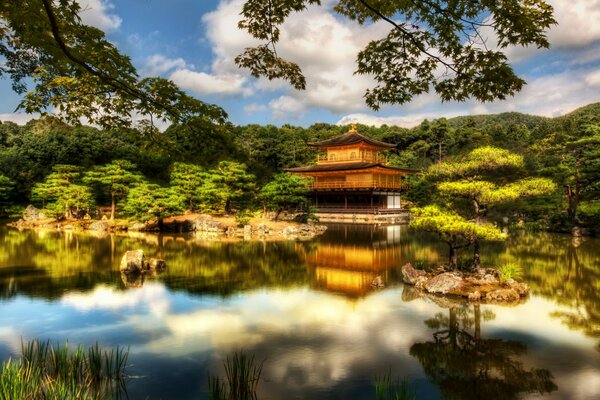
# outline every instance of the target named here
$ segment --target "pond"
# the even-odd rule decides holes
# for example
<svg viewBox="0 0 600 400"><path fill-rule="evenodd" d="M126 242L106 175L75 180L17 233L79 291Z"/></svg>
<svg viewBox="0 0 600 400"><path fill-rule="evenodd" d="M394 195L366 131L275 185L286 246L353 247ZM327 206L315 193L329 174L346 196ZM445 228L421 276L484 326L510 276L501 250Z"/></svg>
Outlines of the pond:
<svg viewBox="0 0 600 400"><path fill-rule="evenodd" d="M401 282L400 268L405 262L418 260L434 264L445 258L445 247L433 237L413 232L403 225L381 227L334 225L321 238L310 242L209 242L187 235L174 236L145 234L116 235L45 231L22 231L0 227L0 360L19 353L21 341L37 338L50 341L130 347L127 392L131 399L207 399L208 374L224 376L223 360L238 349L265 361L257 396L262 400L297 399L375 399L374 380L387 373L416 387L418 399L506 399L519 398L588 399L600 397L600 239L573 242L569 236L545 233L516 233L507 243L484 246L483 263L491 266L514 262L523 266L524 279L532 287L532 295L519 306L475 305L448 306L445 301L423 298ZM124 251L140 248L149 256L164 258L168 268L163 274L131 282L122 279L117 267ZM378 275L386 286L377 288L370 285Z"/></svg>

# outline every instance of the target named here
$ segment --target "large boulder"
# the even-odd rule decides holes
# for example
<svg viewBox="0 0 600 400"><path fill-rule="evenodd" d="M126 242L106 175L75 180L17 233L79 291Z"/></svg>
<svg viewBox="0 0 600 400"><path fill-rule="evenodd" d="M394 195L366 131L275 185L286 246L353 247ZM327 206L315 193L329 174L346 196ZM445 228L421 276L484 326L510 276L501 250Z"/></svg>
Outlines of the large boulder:
<svg viewBox="0 0 600 400"><path fill-rule="evenodd" d="M142 250L135 250L133 251L127 251L123 256L121 260L120 267L120 271L126 274L139 273L143 273L145 270L145 265L144 254Z"/></svg>
<svg viewBox="0 0 600 400"><path fill-rule="evenodd" d="M208 215L200 215L192 221L192 229L196 231L208 231L223 230L223 226L222 223L214 219Z"/></svg>
<svg viewBox="0 0 600 400"><path fill-rule="evenodd" d="M520 298L519 294L513 289L497 289L486 294L486 300L493 302L517 302Z"/></svg>
<svg viewBox="0 0 600 400"><path fill-rule="evenodd" d="M90 224L88 228L89 230L94 231L104 232L108 230L109 226L108 222L100 220L101 221L96 221Z"/></svg>
<svg viewBox="0 0 600 400"><path fill-rule="evenodd" d="M401 270L403 282L410 285L416 285L419 280L419 277L422 277L426 275L425 271L415 269L410 262L402 266Z"/></svg>
<svg viewBox="0 0 600 400"><path fill-rule="evenodd" d="M520 297L525 297L529 294L530 290L529 286L525 283L515 282L510 284L510 288L517 292L517 295L518 293Z"/></svg>
<svg viewBox="0 0 600 400"><path fill-rule="evenodd" d="M43 212L39 211L37 208L32 205L28 205L23 212L22 217L23 221L37 221L43 219L47 218L46 217Z"/></svg>
<svg viewBox="0 0 600 400"><path fill-rule="evenodd" d="M444 294L462 287L464 283L462 278L454 273L447 272L438 275L434 277L425 283L424 287L429 293Z"/></svg>

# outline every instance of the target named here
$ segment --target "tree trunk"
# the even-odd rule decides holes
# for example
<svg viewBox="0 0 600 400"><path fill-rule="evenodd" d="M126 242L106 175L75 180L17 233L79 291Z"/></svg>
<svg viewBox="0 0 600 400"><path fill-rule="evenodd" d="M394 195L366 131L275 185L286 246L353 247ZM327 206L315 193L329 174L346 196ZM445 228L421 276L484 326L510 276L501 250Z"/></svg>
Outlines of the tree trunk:
<svg viewBox="0 0 600 400"><path fill-rule="evenodd" d="M481 338L481 314L480 305L475 303L474 308L474 326L475 324L474 339L478 342Z"/></svg>
<svg viewBox="0 0 600 400"><path fill-rule="evenodd" d="M480 267L480 244L478 239L475 239L473 243L473 249L474 247L473 256L473 262L471 268L474 271Z"/></svg>
<svg viewBox="0 0 600 400"><path fill-rule="evenodd" d="M280 215L283 210L283 208L279 208L276 212L276 213L274 217L274 221L278 221L278 219Z"/></svg>
<svg viewBox="0 0 600 400"><path fill-rule="evenodd" d="M110 220L113 221L115 217L116 202L115 195L115 191L111 192L111 211Z"/></svg>
<svg viewBox="0 0 600 400"><path fill-rule="evenodd" d="M452 270L456 270L457 266L457 255L456 250L452 243L448 243L449 249L449 268Z"/></svg>

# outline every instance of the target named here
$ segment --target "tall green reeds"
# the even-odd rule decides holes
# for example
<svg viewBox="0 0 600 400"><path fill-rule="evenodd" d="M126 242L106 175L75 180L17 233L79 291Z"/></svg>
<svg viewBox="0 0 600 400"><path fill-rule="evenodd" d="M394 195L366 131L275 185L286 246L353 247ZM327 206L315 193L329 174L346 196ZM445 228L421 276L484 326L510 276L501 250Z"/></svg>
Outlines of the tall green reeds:
<svg viewBox="0 0 600 400"><path fill-rule="evenodd" d="M254 355L250 356L246 355L243 351L235 351L232 356L227 356L224 365L226 380L223 380L218 377L209 375L209 394L211 400L257 400L256 392L262 371L263 363L258 364L255 360Z"/></svg>
<svg viewBox="0 0 600 400"><path fill-rule="evenodd" d="M9 399L21 399L25 400L34 399L93 399L118 398L125 393L124 382L128 351L118 347L107 351L101 350L98 344L86 350L80 345L73 350L69 349L68 342L64 345L53 345L48 342L34 340L21 345L21 359L10 359L3 364L0 374L0 400Z"/></svg>
<svg viewBox="0 0 600 400"><path fill-rule="evenodd" d="M374 384L375 388L376 400L417 400L416 392L416 388L407 381L405 380L400 381L400 378L393 379L391 375L391 371L389 371L381 376L376 376Z"/></svg>

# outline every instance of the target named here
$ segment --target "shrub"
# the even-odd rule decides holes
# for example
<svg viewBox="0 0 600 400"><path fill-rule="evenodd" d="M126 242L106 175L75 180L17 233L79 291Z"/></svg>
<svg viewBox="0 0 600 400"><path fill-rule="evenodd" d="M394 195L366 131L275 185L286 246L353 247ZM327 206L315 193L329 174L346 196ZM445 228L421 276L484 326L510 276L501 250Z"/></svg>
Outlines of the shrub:
<svg viewBox="0 0 600 400"><path fill-rule="evenodd" d="M513 263L507 263L498 268L500 282L503 283L510 279L516 280L521 278L522 274L522 268L520 265Z"/></svg>

